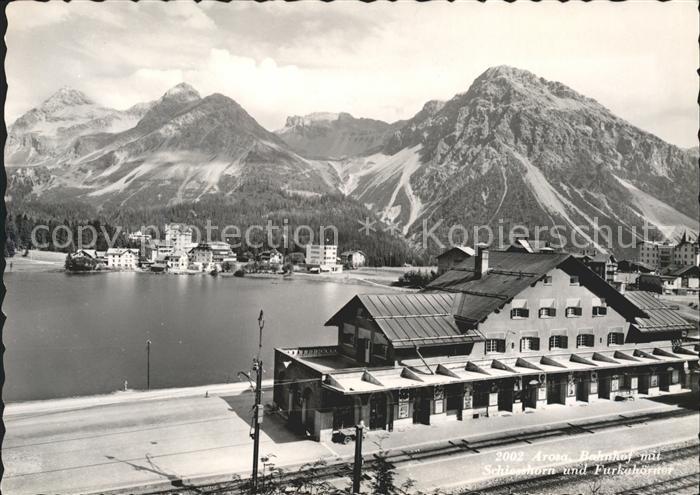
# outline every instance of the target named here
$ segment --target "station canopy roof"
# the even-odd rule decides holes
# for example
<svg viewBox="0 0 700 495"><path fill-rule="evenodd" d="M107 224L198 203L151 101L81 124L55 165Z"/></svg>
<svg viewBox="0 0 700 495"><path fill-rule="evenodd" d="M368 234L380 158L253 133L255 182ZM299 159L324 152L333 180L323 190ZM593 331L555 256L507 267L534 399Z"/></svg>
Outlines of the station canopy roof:
<svg viewBox="0 0 700 495"><path fill-rule="evenodd" d="M698 360L698 352L685 348L651 347L647 349L625 349L594 352L497 359L473 361L456 358L433 358L426 360L408 360L395 367L387 368L339 371L326 374L323 379L323 388L347 395L385 391L487 381L528 376L538 379L540 374L549 374L591 371L639 366L660 366L673 363Z"/></svg>

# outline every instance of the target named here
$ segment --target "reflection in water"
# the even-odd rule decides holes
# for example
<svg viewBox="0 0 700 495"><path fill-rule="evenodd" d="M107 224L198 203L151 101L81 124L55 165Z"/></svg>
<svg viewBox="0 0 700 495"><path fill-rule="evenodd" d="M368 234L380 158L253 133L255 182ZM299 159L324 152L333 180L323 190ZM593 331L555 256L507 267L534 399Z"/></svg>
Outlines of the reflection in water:
<svg viewBox="0 0 700 495"><path fill-rule="evenodd" d="M261 308L265 310L264 351L267 377L272 378L273 347L334 344L337 332L322 325L339 307L357 293L382 293L390 289L299 280L290 281L200 276L177 276L134 273L110 273L79 275L59 273L12 273L5 276L7 291L3 311L8 316L3 334L6 380L2 398L7 401L38 399L113 392L121 388L126 379L130 388L146 388L146 340L151 340L151 388L199 385L235 381L237 371L248 368L257 350L257 318Z"/></svg>

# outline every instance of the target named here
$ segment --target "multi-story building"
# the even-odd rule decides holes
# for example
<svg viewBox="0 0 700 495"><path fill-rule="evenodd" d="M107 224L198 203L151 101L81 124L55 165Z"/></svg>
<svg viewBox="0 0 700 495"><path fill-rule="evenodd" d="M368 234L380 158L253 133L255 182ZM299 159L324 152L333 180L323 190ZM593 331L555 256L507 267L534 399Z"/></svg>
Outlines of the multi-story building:
<svg viewBox="0 0 700 495"><path fill-rule="evenodd" d="M699 242L697 238L693 242L688 238L687 233L684 233L679 243L675 246L673 254L673 264L681 266L696 266L700 265L700 251Z"/></svg>
<svg viewBox="0 0 700 495"><path fill-rule="evenodd" d="M208 243L212 253L212 262L218 265L220 265L225 259L236 256L232 252L231 245L225 242L213 241Z"/></svg>
<svg viewBox="0 0 700 495"><path fill-rule="evenodd" d="M262 251L259 256L260 262L266 265L277 265L282 264L284 258L281 252L273 248L274 249Z"/></svg>
<svg viewBox="0 0 700 495"><path fill-rule="evenodd" d="M364 266L366 262L366 256L364 252L359 250L353 250L342 252L340 256L342 264L346 267L352 269L358 268Z"/></svg>
<svg viewBox="0 0 700 495"><path fill-rule="evenodd" d="M137 268L139 260L139 253L137 249L123 248L109 248L105 255L107 267L111 269L122 270L132 270Z"/></svg>
<svg viewBox="0 0 700 495"><path fill-rule="evenodd" d="M274 401L293 427L302 428L318 439L329 438L334 430L363 422L371 429L392 429L415 424L433 424L443 421L458 421L535 410L554 404L567 404L636 395L679 391L698 370L698 352L678 342L693 327L651 293L622 294L571 255L561 253L479 252L432 282L422 293L355 296L325 323L337 331L337 345L280 349L275 350Z"/></svg>
<svg viewBox="0 0 700 495"><path fill-rule="evenodd" d="M178 253L174 253L166 256L164 260L166 266L168 270L175 272L184 272L188 270L189 266L189 259L188 255L183 252Z"/></svg>
<svg viewBox="0 0 700 495"><path fill-rule="evenodd" d="M337 272L342 271L342 265L337 263L337 245L323 244L319 245L307 245L306 250L306 263L308 268L317 268L321 271Z"/></svg>
<svg viewBox="0 0 700 495"><path fill-rule="evenodd" d="M201 270L209 270L213 269L213 251L209 244L205 243L200 243L195 247L188 251L189 261Z"/></svg>
<svg viewBox="0 0 700 495"><path fill-rule="evenodd" d="M612 285L615 283L615 278L618 268L618 264L616 259L613 255L600 253L594 253L596 254L574 255L595 273Z"/></svg>
<svg viewBox="0 0 700 495"><path fill-rule="evenodd" d="M697 238L694 242L690 240L685 232L678 244L674 245L668 242L661 243L649 242L641 243L638 248L638 261L652 267L658 271L662 270L672 265L687 266L700 265L700 250Z"/></svg>
<svg viewBox="0 0 700 495"><path fill-rule="evenodd" d="M186 252L192 247L192 229L184 224L171 223L165 225L165 238L166 244L172 245L174 253L179 253Z"/></svg>

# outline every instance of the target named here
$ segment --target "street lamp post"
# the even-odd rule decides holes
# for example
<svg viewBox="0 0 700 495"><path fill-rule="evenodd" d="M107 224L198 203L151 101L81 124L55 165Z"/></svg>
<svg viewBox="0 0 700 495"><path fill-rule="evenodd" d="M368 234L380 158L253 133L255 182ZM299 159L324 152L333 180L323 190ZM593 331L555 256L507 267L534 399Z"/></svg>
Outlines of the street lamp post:
<svg viewBox="0 0 700 495"><path fill-rule="evenodd" d="M147 389L150 390L150 351L151 341L149 338L146 343L147 347Z"/></svg>
<svg viewBox="0 0 700 495"><path fill-rule="evenodd" d="M253 465L251 490L254 495L258 490L258 467L259 447L260 427L263 417L263 410L261 407L261 392L263 368L263 363L260 356L262 348L262 334L264 323L263 311L262 308L258 319L259 331L259 342L257 358L254 360L253 369L256 373L255 402L253 423L254 427L253 439L254 441L253 452Z"/></svg>

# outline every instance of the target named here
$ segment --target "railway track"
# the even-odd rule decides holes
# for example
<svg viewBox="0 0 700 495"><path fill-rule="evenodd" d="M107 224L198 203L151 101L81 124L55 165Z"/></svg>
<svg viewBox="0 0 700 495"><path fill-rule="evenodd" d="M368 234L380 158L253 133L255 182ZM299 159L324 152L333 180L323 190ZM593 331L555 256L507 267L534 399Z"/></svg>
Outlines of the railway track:
<svg viewBox="0 0 700 495"><path fill-rule="evenodd" d="M661 482L619 492L615 495L663 495L667 494L672 495L693 495L697 494L698 487L700 484L700 473L695 473L688 475L666 480Z"/></svg>
<svg viewBox="0 0 700 495"><path fill-rule="evenodd" d="M698 412L682 408L670 411L651 412L630 416L620 415L611 418L537 428L527 432L473 440L452 440L418 448L392 449L385 451L385 461L395 467L406 463L472 453L476 454L487 451L524 443L531 444L539 441L557 437L586 435L619 427L629 427L654 421L684 417ZM353 461L343 461L314 467L313 471L296 469L286 472L277 478L277 483L293 485L301 480L307 479L312 474L315 481L328 481L352 476ZM193 485L174 483L176 487L163 490L147 492L143 495L212 495L233 493L248 486L249 479L241 479L232 481ZM520 484L527 486L533 483L548 484L556 479L557 475L547 475L518 482L510 482L507 486L513 488ZM664 461L688 455L692 449L698 450L698 445L669 451L664 454ZM371 472L378 463L376 454L364 456L364 472ZM495 490L497 486L491 486L488 490ZM625 492L625 495L630 495L637 492Z"/></svg>
<svg viewBox="0 0 700 495"><path fill-rule="evenodd" d="M556 489L564 483L572 483L588 479L592 479L595 475L588 474L576 475L558 473L546 475L519 480L508 481L507 483L494 484L474 491L462 491L460 495L487 495L499 493L557 493ZM619 492L615 495L681 495L685 493L697 493L697 487L700 474L696 473L690 475L678 477L652 484ZM633 457L631 461L639 463L648 468L656 465L690 457L697 457L700 452L700 445L697 444L682 446L664 451L662 459L641 461L639 456ZM600 464L605 467L615 467L619 461L613 461ZM690 486L694 487L692 492L684 492L683 490ZM548 492L549 488L555 491Z"/></svg>

